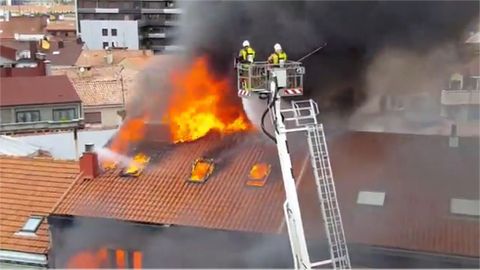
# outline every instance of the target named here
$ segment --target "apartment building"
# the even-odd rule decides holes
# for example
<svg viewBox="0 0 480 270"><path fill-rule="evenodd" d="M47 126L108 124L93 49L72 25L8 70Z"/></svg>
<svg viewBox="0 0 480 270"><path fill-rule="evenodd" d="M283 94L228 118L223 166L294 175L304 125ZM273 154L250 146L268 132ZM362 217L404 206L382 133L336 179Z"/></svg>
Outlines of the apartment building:
<svg viewBox="0 0 480 270"><path fill-rule="evenodd" d="M103 49L106 47L125 47L132 50L145 49L150 49L156 52L175 50L177 47L173 45L173 40L175 36L175 27L181 12L176 1L168 0L117 0L113 1L101 0L77 0L78 28L79 32L88 49Z"/></svg>

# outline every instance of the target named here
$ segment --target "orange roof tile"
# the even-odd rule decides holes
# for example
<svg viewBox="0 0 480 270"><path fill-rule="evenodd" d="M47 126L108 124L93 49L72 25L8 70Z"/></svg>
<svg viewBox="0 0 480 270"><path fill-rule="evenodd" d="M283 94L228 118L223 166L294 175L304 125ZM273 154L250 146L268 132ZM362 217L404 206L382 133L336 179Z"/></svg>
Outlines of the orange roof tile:
<svg viewBox="0 0 480 270"><path fill-rule="evenodd" d="M122 84L120 80L111 80L95 81L73 80L73 84L77 92L81 99L84 106L109 105L114 105L123 104L123 97Z"/></svg>
<svg viewBox="0 0 480 270"><path fill-rule="evenodd" d="M271 187L264 189L245 189L248 171L254 163L264 160L264 153L258 145L245 146L239 153L224 160L217 164L217 168L206 182L202 184L188 182L192 165L195 159L218 148L217 138L206 138L198 143L188 143L176 146L173 150L164 152L159 156L152 156L150 162L151 166L146 168L140 176L133 179L119 176L120 170L108 171L98 178L90 181L78 181L53 212L59 214L87 216L123 219L133 221L166 224L175 224L211 228L218 228L245 231L268 232L275 232L280 224L283 217L282 209L269 209L268 205L272 205L283 197L283 186L277 175L275 180L267 183ZM239 138L234 136L230 141Z"/></svg>
<svg viewBox="0 0 480 270"><path fill-rule="evenodd" d="M14 157L0 156L0 249L41 254L46 254L49 244L48 225L45 218L37 231L37 236L33 237L19 236L15 235L23 226L28 218L32 215L37 215L46 217L53 207L71 184L79 172L78 164L70 161L65 161L53 160L49 158L18 158Z"/></svg>
<svg viewBox="0 0 480 270"><path fill-rule="evenodd" d="M32 34L39 35L45 33L44 29L46 26L47 22L45 17L14 17L7 21L0 21L0 39L11 39L15 38L15 34Z"/></svg>
<svg viewBox="0 0 480 270"><path fill-rule="evenodd" d="M478 139L461 138L460 148L450 149L446 137L372 133L356 133L333 136L329 144L339 201L342 212L347 240L354 243L435 253L471 256L478 256L480 250L478 240L480 236L478 220L449 214L449 203L451 198L479 199ZM151 156L150 164L138 178L120 178L119 170L109 171L92 180L78 180L54 210L53 214L111 218L129 221L159 224L173 224L218 229L273 233L285 231L282 206L284 199L284 194L275 146L263 144L258 138L239 134L221 139L212 135L194 142L171 146L152 144L141 145L136 148ZM301 147L290 147L293 158L294 173L297 177L303 218L307 234L323 235L323 229L315 186L304 142ZM187 182L193 161L199 157L213 158L217 164L213 173L204 184ZM252 164L266 162L272 165L271 174L264 187L250 187L246 185ZM386 191L386 203L381 208L356 204L358 192L363 190ZM159 138L163 132L153 131L147 137Z"/></svg>

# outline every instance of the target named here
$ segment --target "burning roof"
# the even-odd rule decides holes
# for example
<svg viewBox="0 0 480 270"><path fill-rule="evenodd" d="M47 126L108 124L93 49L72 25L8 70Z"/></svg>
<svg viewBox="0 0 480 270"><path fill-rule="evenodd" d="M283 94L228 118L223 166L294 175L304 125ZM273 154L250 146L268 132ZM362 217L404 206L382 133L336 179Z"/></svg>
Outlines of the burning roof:
<svg viewBox="0 0 480 270"><path fill-rule="evenodd" d="M211 174L212 174L215 167L214 161L212 159L198 158L193 162L191 174L189 178L189 181L198 183L202 183L206 181Z"/></svg>
<svg viewBox="0 0 480 270"><path fill-rule="evenodd" d="M329 144L338 195L347 236L350 242L393 248L410 249L427 252L475 256L480 252L479 243L478 219L464 218L449 213L449 203L451 198L479 199L478 140L463 138L458 149L448 148L447 138L436 136L390 135L371 133L355 133L337 136ZM277 233L285 230L283 211L284 194L275 147L263 144L248 135L235 134L223 138L208 136L191 143L176 144L170 150L159 152L156 160L149 163L149 169L138 176L138 181L123 181L118 175L118 170L108 171L92 181L85 182L77 181L54 210L52 214L113 218L130 221L189 226L229 230ZM320 212L315 186L307 157L307 150L293 152L293 166L299 191L302 213L307 235L321 233ZM195 157L208 156L216 160L215 172L204 185L194 185L187 182ZM261 188L246 187L246 182L254 165L267 160L271 167L268 184ZM384 206L369 206L356 203L358 191L384 191L386 197ZM214 151L224 140L240 139L250 142L246 144L238 142L221 151ZM457 169L453 170L448 166L431 166L431 164L457 164ZM205 153L217 153L214 157ZM155 149L149 145L150 152Z"/></svg>

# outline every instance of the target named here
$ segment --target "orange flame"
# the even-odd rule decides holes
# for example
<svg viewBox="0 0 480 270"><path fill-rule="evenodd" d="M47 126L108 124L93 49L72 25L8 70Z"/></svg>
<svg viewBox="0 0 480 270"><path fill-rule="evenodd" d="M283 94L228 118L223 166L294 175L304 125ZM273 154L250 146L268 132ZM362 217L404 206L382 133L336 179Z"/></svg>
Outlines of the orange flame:
<svg viewBox="0 0 480 270"><path fill-rule="evenodd" d="M186 70L174 72L172 76L172 80L173 94L170 101L166 119L169 126L172 138L175 143L182 142L193 141L202 137L212 130L218 131L222 134L227 134L251 129L251 125L247 119L241 107L231 101L232 92L227 79L216 79L209 70L206 58L202 57L196 59Z"/></svg>
<svg viewBox="0 0 480 270"><path fill-rule="evenodd" d="M72 269L73 268L96 269L108 266L108 253L106 248L102 248L95 252L91 251L82 251L70 258L67 264L66 268Z"/></svg>
<svg viewBox="0 0 480 270"><path fill-rule="evenodd" d="M140 141L144 138L146 130L146 122L148 119L145 115L139 117L127 119L122 125L116 135L113 139L109 147L110 150L118 154L126 154L131 143L135 143ZM102 162L102 167L105 169L115 169L116 165L115 161L110 160L106 160Z"/></svg>

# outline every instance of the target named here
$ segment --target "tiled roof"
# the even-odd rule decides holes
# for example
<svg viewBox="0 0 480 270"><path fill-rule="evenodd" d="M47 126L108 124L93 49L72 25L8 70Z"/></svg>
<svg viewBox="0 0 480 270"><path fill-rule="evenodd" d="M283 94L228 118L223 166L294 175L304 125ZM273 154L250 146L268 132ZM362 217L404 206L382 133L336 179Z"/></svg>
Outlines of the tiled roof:
<svg viewBox="0 0 480 270"><path fill-rule="evenodd" d="M77 66L106 66L107 64L105 58L106 54L107 54L105 50L83 50L76 63ZM143 50L132 50L116 49L112 50L113 57L113 61L112 65L117 65L125 59L131 57L144 57L149 58L154 53L149 50L141 51Z"/></svg>
<svg viewBox="0 0 480 270"><path fill-rule="evenodd" d="M75 21L53 21L49 23L48 24L46 28L47 31L61 31L59 30L68 31L74 31L76 30L75 25Z"/></svg>
<svg viewBox="0 0 480 270"><path fill-rule="evenodd" d="M107 172L97 179L90 181L83 181L79 180L53 213L58 214L92 216L110 218L110 217L141 222L175 224L212 228L219 228L244 231L275 232L279 225L283 215L282 210L269 208L282 198L282 184L277 177L266 184L269 188L264 189L246 188L247 174L251 166L256 162L264 159L264 153L258 145L246 145L238 154L225 158L207 181L203 184L192 183L185 181L189 178L191 165L195 159L209 152L218 151L217 138L203 140L199 143L190 143L179 145L152 158L152 168L148 168L136 179L119 177L119 170Z"/></svg>
<svg viewBox="0 0 480 270"><path fill-rule="evenodd" d="M449 211L450 198L479 199L478 140L461 138L459 148L448 148L448 137L367 133L349 133L332 136L329 144L338 196L343 216L346 235L349 242L385 247L436 253L476 256L480 253L478 240L480 236L478 219L452 215ZM219 229L275 233L285 230L282 207L284 196L275 148L251 136L237 135L243 139L208 137L192 143L161 147L153 145L138 146L152 156L151 163L139 178L124 178L119 176L119 171L109 171L92 180L78 180L52 213L59 215L68 215L113 218L129 221L192 226ZM294 163L294 172L297 177L300 201L307 234L320 236L324 233L312 174L303 141L295 147L292 140L290 147ZM214 173L204 184L186 182L193 161L200 156L214 158L217 163ZM254 163L266 160L273 165L272 172L264 188L246 187L247 176L250 168ZM377 191L386 192L385 203L382 207L358 205L356 201L359 191ZM152 136L161 137L162 132L153 132Z"/></svg>
<svg viewBox="0 0 480 270"><path fill-rule="evenodd" d="M67 76L39 76L37 77L16 77L2 78L0 81L1 90L0 101L0 106L32 105L37 104L48 104L74 102L79 102L81 101L72 84Z"/></svg>
<svg viewBox="0 0 480 270"><path fill-rule="evenodd" d="M123 104L122 89L122 84L120 80L89 81L78 80L74 80L73 83L76 90L81 99L84 106L109 105L114 105Z"/></svg>
<svg viewBox="0 0 480 270"><path fill-rule="evenodd" d="M15 37L15 34L44 34L44 29L46 25L46 17L14 17L7 21L0 21L0 39L6 39L10 38L11 39Z"/></svg>
<svg viewBox="0 0 480 270"><path fill-rule="evenodd" d="M26 221L31 215L46 216L70 185L78 174L79 169L77 163L64 161L59 161L50 159L28 158L19 158L0 156L0 249L41 254L46 254L49 245L48 226L46 219L44 219L37 232L37 236L33 237L21 236L15 235L23 226Z"/></svg>
<svg viewBox="0 0 480 270"><path fill-rule="evenodd" d="M38 14L57 13L73 13L74 11L74 5L54 5L50 6L36 5L14 5L10 6L2 5L4 6L0 6L0 10L9 11L15 14L33 14L40 13Z"/></svg>

